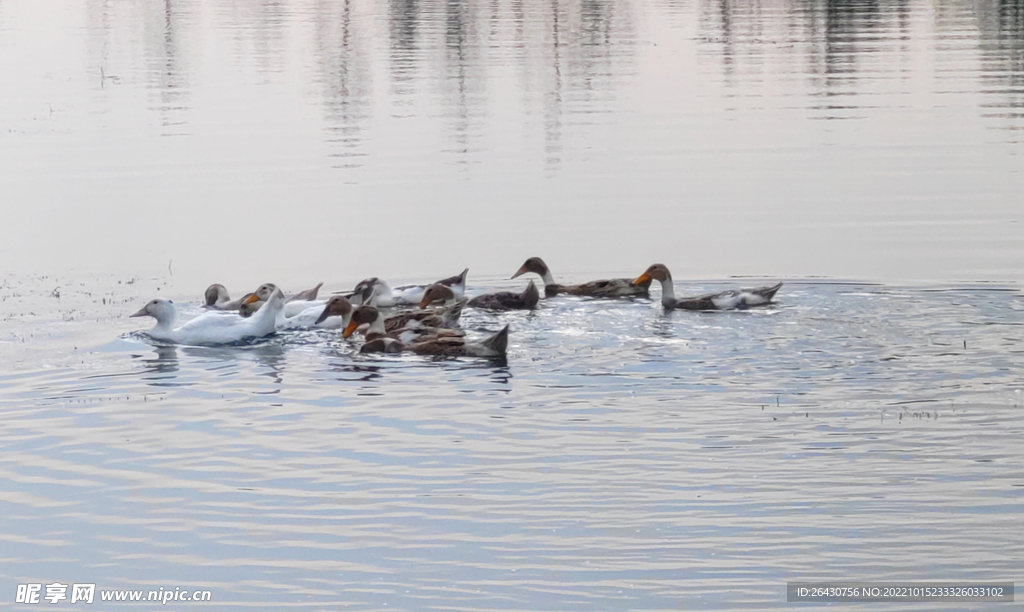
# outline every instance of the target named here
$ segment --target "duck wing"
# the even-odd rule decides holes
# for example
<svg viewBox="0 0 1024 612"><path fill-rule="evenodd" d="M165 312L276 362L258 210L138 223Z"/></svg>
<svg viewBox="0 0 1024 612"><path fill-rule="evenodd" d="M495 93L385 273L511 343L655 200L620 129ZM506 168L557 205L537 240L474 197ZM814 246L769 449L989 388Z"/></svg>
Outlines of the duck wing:
<svg viewBox="0 0 1024 612"><path fill-rule="evenodd" d="M283 310L285 317L294 317L310 309L318 308L322 310L326 303L324 300L293 300L286 303Z"/></svg>
<svg viewBox="0 0 1024 612"><path fill-rule="evenodd" d="M775 285L749 289L729 290L718 293L686 298L681 298L672 306L676 309L693 310L721 310L740 309L771 304L774 296L781 287L781 282Z"/></svg>
<svg viewBox="0 0 1024 612"><path fill-rule="evenodd" d="M389 332L408 327L411 323L429 327L450 328L457 325L467 301L463 299L449 306L445 306L427 310L413 310L396 313L385 320L385 330Z"/></svg>
<svg viewBox="0 0 1024 612"><path fill-rule="evenodd" d="M253 318L244 318L239 316L220 313L208 313L197 317L187 322L173 331L172 340L180 344L199 345L211 345L233 343L249 337L261 337L274 332L276 328L273 317Z"/></svg>
<svg viewBox="0 0 1024 612"><path fill-rule="evenodd" d="M443 327L443 321L439 314L432 310L411 310L398 313L388 317L385 321L385 328L386 332L391 332L400 330L414 324L421 326L434 327Z"/></svg>
<svg viewBox="0 0 1024 612"><path fill-rule="evenodd" d="M462 330L420 327L421 328L407 328L391 334L390 337L394 338L407 345L432 341L440 341L451 343L456 340L460 341L465 334Z"/></svg>
<svg viewBox="0 0 1024 612"><path fill-rule="evenodd" d="M468 306L481 309L500 310L508 310L524 308L520 294L504 291L477 296L469 300Z"/></svg>
<svg viewBox="0 0 1024 612"><path fill-rule="evenodd" d="M709 294L698 296L679 298L672 306L673 309L686 310L715 310L719 309L715 302L715 298L726 299L735 291L728 291L717 294Z"/></svg>
<svg viewBox="0 0 1024 612"><path fill-rule="evenodd" d="M650 281L639 284L633 284L631 279L620 278L616 279L597 280L581 284L561 287L565 293L582 296L599 297L613 297L646 296L650 285Z"/></svg>
<svg viewBox="0 0 1024 612"><path fill-rule="evenodd" d="M423 285L407 285L393 288L392 287L390 296L383 296L378 299L381 306L396 306L415 305L419 304L422 299L427 287Z"/></svg>
<svg viewBox="0 0 1024 612"><path fill-rule="evenodd" d="M462 356L470 354L466 351L466 342L464 338L447 336L441 336L424 339L407 345L408 350L423 355Z"/></svg>
<svg viewBox="0 0 1024 612"><path fill-rule="evenodd" d="M284 316L278 322L278 329L281 330L287 329L291 330L317 328L320 329L337 329L342 327L343 317L339 316L327 316L323 321L319 321L319 317L324 314L324 310L323 306L317 305L308 308L293 316Z"/></svg>
<svg viewBox="0 0 1024 612"><path fill-rule="evenodd" d="M539 293L532 279L526 289L521 294L507 291L480 295L469 300L468 305L475 308L495 310L535 309L539 302Z"/></svg>
<svg viewBox="0 0 1024 612"><path fill-rule="evenodd" d="M288 298L288 302L303 301L307 301L316 300L319 291L323 284L323 282L319 282L315 287L296 293Z"/></svg>

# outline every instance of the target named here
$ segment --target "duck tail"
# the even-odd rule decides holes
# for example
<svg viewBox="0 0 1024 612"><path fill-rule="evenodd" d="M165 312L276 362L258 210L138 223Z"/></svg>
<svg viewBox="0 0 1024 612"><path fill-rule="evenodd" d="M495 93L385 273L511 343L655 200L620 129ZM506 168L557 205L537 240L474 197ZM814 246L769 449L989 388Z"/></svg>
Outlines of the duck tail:
<svg viewBox="0 0 1024 612"><path fill-rule="evenodd" d="M468 267L460 274L437 281L437 283L450 287L462 286L464 290L468 273Z"/></svg>
<svg viewBox="0 0 1024 612"><path fill-rule="evenodd" d="M768 287L762 287L755 290L752 292L764 298L767 302L771 302L776 294L783 284L784 283L780 282L775 285Z"/></svg>
<svg viewBox="0 0 1024 612"><path fill-rule="evenodd" d="M456 326L467 303L465 298L446 308L448 309L442 314L442 319L447 327L451 327Z"/></svg>
<svg viewBox="0 0 1024 612"><path fill-rule="evenodd" d="M522 294L521 296L524 307L531 310L536 308L540 300L539 292L533 280L530 280L529 284Z"/></svg>
<svg viewBox="0 0 1024 612"><path fill-rule="evenodd" d="M506 354L508 342L509 327L507 324L504 328L495 334L484 339L480 344L494 355L503 356Z"/></svg>
<svg viewBox="0 0 1024 612"><path fill-rule="evenodd" d="M324 283L321 281L314 287L309 291L309 295L308 300L316 300L318 295L319 290L320 290Z"/></svg>

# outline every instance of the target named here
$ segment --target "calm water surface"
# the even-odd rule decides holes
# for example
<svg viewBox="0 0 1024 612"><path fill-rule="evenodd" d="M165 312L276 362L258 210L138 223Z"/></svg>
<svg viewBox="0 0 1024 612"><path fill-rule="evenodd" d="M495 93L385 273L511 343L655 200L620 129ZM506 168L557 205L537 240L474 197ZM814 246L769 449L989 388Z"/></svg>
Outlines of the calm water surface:
<svg viewBox="0 0 1024 612"><path fill-rule="evenodd" d="M758 609L785 606L786 580L1015 580L1022 584L1024 485L1024 300L1019 285L1024 267L1024 6L1019 1L729 2L583 0L579 2L289 1L0 1L0 212L0 593L0 606L10 606L18 583L95 582L99 588L210 589L213 609L596 610ZM153 296L171 297L193 315L203 288L220 281L238 294L270 280L294 291L323 280L335 291L369 275L422 282L470 268L470 293L523 286L506 278L530 255L544 256L560 281L638 274L656 260L672 268L680 295L783 278L777 306L740 313L665 313L652 301L546 300L537 313L465 314L471 334L512 326L506 362L362 356L333 332L290 333L238 348L155 347L140 332L149 322L125 318Z"/></svg>

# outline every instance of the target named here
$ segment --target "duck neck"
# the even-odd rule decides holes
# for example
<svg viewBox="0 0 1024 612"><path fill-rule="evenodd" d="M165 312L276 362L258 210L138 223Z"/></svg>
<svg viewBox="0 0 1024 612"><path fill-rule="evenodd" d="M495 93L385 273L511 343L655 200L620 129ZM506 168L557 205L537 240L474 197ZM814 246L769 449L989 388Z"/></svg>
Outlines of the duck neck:
<svg viewBox="0 0 1024 612"><path fill-rule="evenodd" d="M662 289L662 296L661 300L663 304L671 304L676 302L673 283L671 276L669 276L665 279L660 281Z"/></svg>
<svg viewBox="0 0 1024 612"><path fill-rule="evenodd" d="M152 329L150 333L163 336L167 336L173 331L175 323L177 319L177 311L173 306L167 311L162 311L157 314L151 315L156 319L157 323Z"/></svg>
<svg viewBox="0 0 1024 612"><path fill-rule="evenodd" d="M279 298L275 299L273 295L266 301L260 302L259 310L250 317L255 320L262 321L266 318L273 318L276 324L281 324L285 322L283 310L283 299Z"/></svg>
<svg viewBox="0 0 1024 612"><path fill-rule="evenodd" d="M549 270L546 268L541 276L545 286L552 286L557 284L553 278L553 276Z"/></svg>
<svg viewBox="0 0 1024 612"><path fill-rule="evenodd" d="M385 322L383 314L378 310L377 317L368 325L367 334L376 334L385 335L386 333Z"/></svg>

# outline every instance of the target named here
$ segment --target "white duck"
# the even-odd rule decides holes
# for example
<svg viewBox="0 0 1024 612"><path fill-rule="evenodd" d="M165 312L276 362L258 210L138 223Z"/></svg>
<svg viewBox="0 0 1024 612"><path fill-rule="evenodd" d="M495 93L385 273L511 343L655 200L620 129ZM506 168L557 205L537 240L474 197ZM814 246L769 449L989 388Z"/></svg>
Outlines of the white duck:
<svg viewBox="0 0 1024 612"><path fill-rule="evenodd" d="M314 328L323 329L342 329L350 323L353 310L348 300L343 296L335 295L321 305L314 305L291 317L286 316L282 312L277 319L278 330L293 330Z"/></svg>
<svg viewBox="0 0 1024 612"><path fill-rule="evenodd" d="M284 306L284 295L277 289L271 296L264 308L250 318L244 318L238 315L215 312L203 314L176 328L177 310L172 301L160 298L152 300L130 317L153 316L158 322L148 333L154 339L189 345L213 345L233 343L248 338L264 337L277 331L276 318Z"/></svg>
<svg viewBox="0 0 1024 612"><path fill-rule="evenodd" d="M427 288L432 285L408 285L392 288L385 281L373 276L358 283L352 293L347 296L353 306L370 305L377 307L387 307L419 304L423 298ZM435 283L449 287L458 299L465 295L466 278L468 273L468 267L461 274L440 280Z"/></svg>
<svg viewBox="0 0 1024 612"><path fill-rule="evenodd" d="M319 283L315 288L301 292L287 299L283 312L285 317L294 317L310 308L322 308L327 301L314 299L322 283ZM269 297L278 287L273 283L264 283L252 294L243 300L240 307L241 315L250 316L255 311L259 310Z"/></svg>

